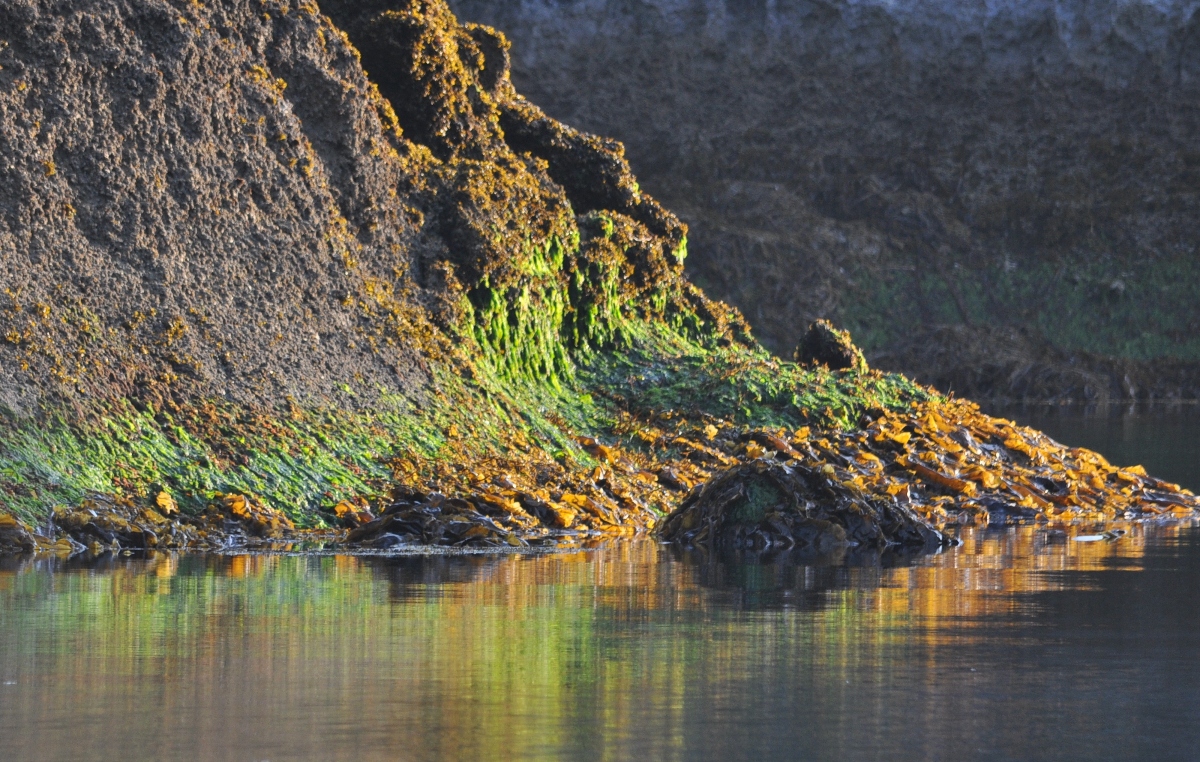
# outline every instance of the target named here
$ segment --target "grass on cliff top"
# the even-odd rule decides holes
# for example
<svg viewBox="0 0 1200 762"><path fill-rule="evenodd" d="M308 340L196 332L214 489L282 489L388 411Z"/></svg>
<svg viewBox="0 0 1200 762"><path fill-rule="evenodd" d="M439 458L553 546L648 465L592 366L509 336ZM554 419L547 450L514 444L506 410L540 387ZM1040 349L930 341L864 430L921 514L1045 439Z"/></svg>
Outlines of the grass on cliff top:
<svg viewBox="0 0 1200 762"><path fill-rule="evenodd" d="M724 419L743 426L797 427L811 422L852 428L868 408L900 409L929 396L927 391L900 376L806 369L774 358L760 348L712 345L689 340L663 323L631 321L625 346L579 356L574 374L560 383L502 375L482 353L476 355L470 379L447 367L437 370L433 387L422 401L387 396L369 413L330 408L253 413L221 403L167 411L121 403L85 426L64 415L47 415L38 421L0 420L0 503L28 522L41 523L55 505L76 504L93 493L143 499L162 489L172 494L186 512L200 512L220 493L247 494L282 510L301 527L323 527L337 502L362 498L373 501L385 495L404 468L412 478L447 478L438 462L480 463L489 458L539 458L587 465L592 459L575 441L580 435L608 439L619 415L670 412Z"/></svg>

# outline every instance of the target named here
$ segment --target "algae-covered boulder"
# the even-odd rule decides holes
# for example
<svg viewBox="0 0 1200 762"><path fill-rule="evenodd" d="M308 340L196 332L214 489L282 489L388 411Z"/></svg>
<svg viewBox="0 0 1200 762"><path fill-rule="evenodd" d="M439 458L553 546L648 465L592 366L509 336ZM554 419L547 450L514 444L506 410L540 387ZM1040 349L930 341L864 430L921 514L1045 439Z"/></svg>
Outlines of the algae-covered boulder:
<svg viewBox="0 0 1200 762"><path fill-rule="evenodd" d="M719 546L758 551L797 550L823 553L845 545L879 547L898 545L920 548L936 548L950 541L907 506L884 499L873 498L838 481L831 466L825 470L793 461L787 464L761 459L731 467L691 493L664 522L660 533L666 539L686 545Z"/></svg>

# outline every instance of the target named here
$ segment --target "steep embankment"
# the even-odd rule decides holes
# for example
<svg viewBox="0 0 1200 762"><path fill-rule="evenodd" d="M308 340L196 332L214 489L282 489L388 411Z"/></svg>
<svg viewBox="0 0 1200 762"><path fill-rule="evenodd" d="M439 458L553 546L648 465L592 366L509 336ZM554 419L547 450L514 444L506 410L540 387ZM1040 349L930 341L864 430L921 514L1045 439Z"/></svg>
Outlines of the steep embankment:
<svg viewBox="0 0 1200 762"><path fill-rule="evenodd" d="M742 308L764 344L787 357L812 318L827 317L849 329L878 363L970 394L1083 398L1200 396L1200 311L1196 306L1200 141L1200 48L1193 2L924 2L696 2L657 0L633 5L605 0L506 3L489 0L452 0L462 17L500 25L517 41L513 75L521 88L560 119L624 140L645 185L692 226L689 274L709 292ZM1000 336L1004 362L985 378L972 365ZM1157 373L1162 357L1179 361Z"/></svg>
<svg viewBox="0 0 1200 762"><path fill-rule="evenodd" d="M816 325L803 366L774 360L753 341L738 311L707 298L683 277L687 228L638 187L619 145L552 121L512 87L507 39L492 28L459 23L441 0L289 4L276 0L94 0L66 5L46 1L5 4L0 53L0 258L7 301L0 312L0 438L0 546L61 550L212 546L321 532L316 538L382 547L414 542L460 545L523 545L650 530L689 493L730 468L704 521L723 514L742 483L752 511L731 513L730 526L792 526L770 530L770 547L937 545L949 524L1035 516L1073 521L1191 511L1194 498L1137 472L1117 469L931 394L903 378L869 370L846 338ZM799 475L783 494L756 481L768 467Z"/></svg>

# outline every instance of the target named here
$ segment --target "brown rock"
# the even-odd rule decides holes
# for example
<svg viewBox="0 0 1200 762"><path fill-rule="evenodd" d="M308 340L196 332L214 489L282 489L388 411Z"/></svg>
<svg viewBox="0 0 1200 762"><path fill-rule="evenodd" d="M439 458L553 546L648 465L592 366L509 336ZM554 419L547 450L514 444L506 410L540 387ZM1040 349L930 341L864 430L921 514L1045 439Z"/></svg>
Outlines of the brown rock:
<svg viewBox="0 0 1200 762"><path fill-rule="evenodd" d="M823 365L832 370L844 370L851 369L864 372L869 368L861 351L854 345L848 332L835 328L828 320L817 320L811 324L794 352L794 360L800 364L813 365Z"/></svg>

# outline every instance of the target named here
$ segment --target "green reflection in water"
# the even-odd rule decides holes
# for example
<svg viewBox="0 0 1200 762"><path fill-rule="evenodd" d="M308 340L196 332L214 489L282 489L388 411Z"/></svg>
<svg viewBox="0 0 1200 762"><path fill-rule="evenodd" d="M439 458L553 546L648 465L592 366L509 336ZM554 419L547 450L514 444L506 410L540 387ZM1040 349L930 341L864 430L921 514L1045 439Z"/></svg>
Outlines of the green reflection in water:
<svg viewBox="0 0 1200 762"><path fill-rule="evenodd" d="M1024 531L974 536L959 551L898 568L744 565L676 557L649 541L571 555L364 558L267 556L124 559L78 564L17 562L0 569L0 732L11 758L121 758L340 759L680 759L873 757L900 741L908 758L938 758L947 748L967 752L984 731L954 739L945 728L964 725L983 710L968 663L1011 680L971 644L1004 642L1038 610L1022 596L1088 588L1086 579L1067 585L1059 572L1138 568L1147 538L1138 531L1125 542L1100 546L1050 542ZM1018 746L1029 733L1017 723L995 737ZM1089 703L1079 702L1079 731L1089 733Z"/></svg>

